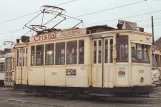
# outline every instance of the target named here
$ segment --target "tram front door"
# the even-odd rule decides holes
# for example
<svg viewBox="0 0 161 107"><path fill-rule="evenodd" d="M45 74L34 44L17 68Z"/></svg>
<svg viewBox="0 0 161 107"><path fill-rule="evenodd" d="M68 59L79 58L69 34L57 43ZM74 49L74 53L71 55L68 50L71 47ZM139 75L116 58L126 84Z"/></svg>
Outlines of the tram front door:
<svg viewBox="0 0 161 107"><path fill-rule="evenodd" d="M24 48L18 48L17 51L17 60L16 75L16 84L26 85L27 83L27 47L22 47Z"/></svg>
<svg viewBox="0 0 161 107"><path fill-rule="evenodd" d="M109 38L99 39L93 39L93 58L91 59L93 59L92 63L93 61L92 72L92 83L93 87L109 87L107 88L113 87L112 80L113 82L113 73L115 72L111 72L114 70L113 57L113 37L107 37Z"/></svg>

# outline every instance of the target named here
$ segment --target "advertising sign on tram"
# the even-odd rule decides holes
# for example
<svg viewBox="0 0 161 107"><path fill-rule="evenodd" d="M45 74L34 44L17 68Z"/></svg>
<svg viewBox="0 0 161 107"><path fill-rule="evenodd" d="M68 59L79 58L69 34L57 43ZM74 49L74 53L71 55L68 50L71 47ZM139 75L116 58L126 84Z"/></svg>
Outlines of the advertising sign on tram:
<svg viewBox="0 0 161 107"><path fill-rule="evenodd" d="M30 39L30 41L35 42L39 41L52 40L56 40L54 39L69 37L82 35L86 34L86 29L82 28L83 29L77 29L65 30L54 32L47 33L39 35L32 36Z"/></svg>

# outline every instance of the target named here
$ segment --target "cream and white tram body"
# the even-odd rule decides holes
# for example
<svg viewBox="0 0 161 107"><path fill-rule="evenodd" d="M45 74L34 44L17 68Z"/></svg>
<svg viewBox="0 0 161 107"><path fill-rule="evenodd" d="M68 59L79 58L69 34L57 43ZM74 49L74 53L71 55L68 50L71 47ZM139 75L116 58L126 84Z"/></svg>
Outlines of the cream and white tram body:
<svg viewBox="0 0 161 107"><path fill-rule="evenodd" d="M143 32L130 30L114 30L92 33L92 30L87 28L82 28L78 29L73 29L50 32L30 37L30 42L17 43L15 46L16 52L16 62L15 83L15 87L22 86L30 90L34 89L38 92L46 93L48 92L66 94L71 93L74 95L84 94L88 95L93 95L110 93L115 94L148 94L152 92L151 62L151 34Z"/></svg>
<svg viewBox="0 0 161 107"><path fill-rule="evenodd" d="M5 57L5 86L8 87L13 87L14 83L14 77L15 73L14 75L15 71L15 52L12 50L11 52L6 54Z"/></svg>
<svg viewBox="0 0 161 107"><path fill-rule="evenodd" d="M5 58L0 58L0 86L4 86L5 74Z"/></svg>
<svg viewBox="0 0 161 107"><path fill-rule="evenodd" d="M154 85L159 86L161 85L161 52L159 50L155 50L153 53L152 58L152 80Z"/></svg>

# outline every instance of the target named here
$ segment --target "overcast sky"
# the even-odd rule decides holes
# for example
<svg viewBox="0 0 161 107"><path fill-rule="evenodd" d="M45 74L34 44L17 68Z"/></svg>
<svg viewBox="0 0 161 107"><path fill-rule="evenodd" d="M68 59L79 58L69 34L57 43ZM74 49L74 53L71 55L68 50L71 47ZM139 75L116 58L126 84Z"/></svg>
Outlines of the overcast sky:
<svg viewBox="0 0 161 107"><path fill-rule="evenodd" d="M121 8L118 8L102 12L95 14L79 17L78 18L82 20L83 20L83 26L81 24L80 27L82 27L97 25L102 25L106 24L110 26L116 27L117 21L118 23L118 19L123 19L129 21L138 21L138 26L144 27L146 32L150 32L151 34L151 20L150 20L152 15L154 16L155 32L155 37L156 39L160 37L161 35L161 11L145 15L143 15L135 17L131 17L128 16L133 16L137 15L161 10L161 0L148 0L144 2L143 2L133 5L125 6ZM55 5L70 1L72 0L5 0L0 2L0 31L1 36L0 40L0 44L5 40L10 40L15 41L15 39L21 36L26 33L28 29L21 30L28 21L38 14L38 13L16 20L5 23L1 23L2 22L12 19L38 11L42 5ZM66 10L66 15L75 16L83 15L89 13L102 10L120 6L140 1L144 1L142 0L78 0L59 6ZM65 20L67 21L61 24L60 24L59 28L67 28L71 27L79 21L72 19L74 20ZM33 24L40 24L41 15L37 20L32 23ZM46 20L52 17L49 15L45 15ZM58 21L53 21L53 22L49 24L53 25ZM19 30L15 32L13 32L15 30ZM56 20L60 20L59 18ZM126 17L130 18L124 18ZM99 23L96 22L101 22Z"/></svg>

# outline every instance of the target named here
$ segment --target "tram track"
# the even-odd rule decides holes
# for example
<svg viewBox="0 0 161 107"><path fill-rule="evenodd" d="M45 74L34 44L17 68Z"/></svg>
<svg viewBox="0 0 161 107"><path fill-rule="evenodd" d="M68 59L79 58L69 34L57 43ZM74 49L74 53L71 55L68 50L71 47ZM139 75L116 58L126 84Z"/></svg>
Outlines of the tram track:
<svg viewBox="0 0 161 107"><path fill-rule="evenodd" d="M5 102L12 104L14 103L15 104L18 106L27 107L33 106L35 107L39 106L37 107L65 107L63 106L51 104L39 103L28 101L19 100L9 99L4 99L0 98L0 102L4 101Z"/></svg>
<svg viewBox="0 0 161 107"><path fill-rule="evenodd" d="M161 96L160 92L161 88L159 86L149 98L137 97L101 97L94 97L94 98L83 96L79 97L77 100L73 100L63 96L58 96L50 97L50 98L46 96L42 95L35 94L31 93L26 93L21 90L15 90L17 91L10 89L6 88L2 89L0 89L1 93L0 100L0 102L3 102L11 104L16 105L19 107L55 107L66 107L66 103L69 107L74 103L82 103L95 104L97 105L102 104L106 105L107 104L138 104L142 105L147 104L160 104L161 106Z"/></svg>

